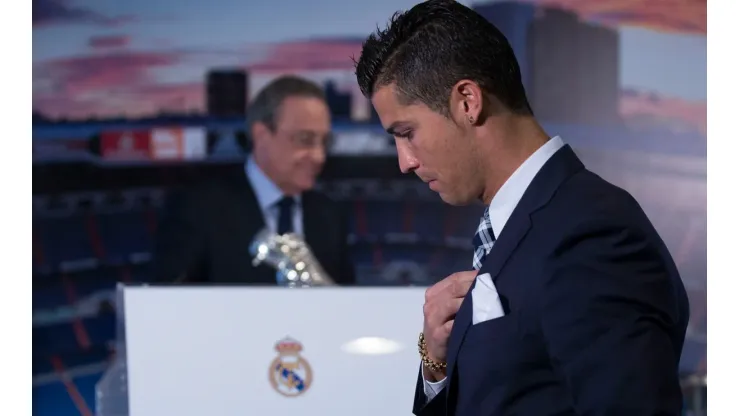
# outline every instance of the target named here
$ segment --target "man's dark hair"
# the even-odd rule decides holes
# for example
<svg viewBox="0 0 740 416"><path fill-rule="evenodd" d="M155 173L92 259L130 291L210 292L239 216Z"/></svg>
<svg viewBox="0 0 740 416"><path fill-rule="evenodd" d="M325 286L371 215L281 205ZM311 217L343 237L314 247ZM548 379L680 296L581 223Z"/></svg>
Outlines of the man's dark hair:
<svg viewBox="0 0 740 416"><path fill-rule="evenodd" d="M250 105L247 112L247 122L248 132L251 133L252 126L259 121L265 124L273 131L276 127L276 120L282 103L289 97L299 97L316 98L321 100L325 100L325 94L321 87L314 83L306 79L291 75L279 77L272 81L259 92Z"/></svg>
<svg viewBox="0 0 740 416"><path fill-rule="evenodd" d="M473 10L452 0L431 0L416 5L406 12L394 14L387 28L369 36L364 43L361 55L356 64L357 81L364 96L370 98L377 89L395 83L401 102L408 104L421 102L440 114L449 115L449 101L453 86L462 79L468 79L477 83L483 91L495 97L512 113L528 115L532 114L521 79L520 69L512 48L505 37L495 26Z"/></svg>

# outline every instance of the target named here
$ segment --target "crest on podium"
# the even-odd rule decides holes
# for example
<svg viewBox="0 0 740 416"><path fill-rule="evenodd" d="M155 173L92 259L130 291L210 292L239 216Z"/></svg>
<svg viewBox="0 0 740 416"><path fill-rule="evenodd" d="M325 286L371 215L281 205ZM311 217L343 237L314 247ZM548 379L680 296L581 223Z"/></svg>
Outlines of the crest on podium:
<svg viewBox="0 0 740 416"><path fill-rule="evenodd" d="M303 347L299 342L293 339L286 337L274 346L279 355L271 362L268 374L270 382L274 390L283 395L289 397L296 397L306 392L311 386L313 374L310 366L307 360L300 355Z"/></svg>

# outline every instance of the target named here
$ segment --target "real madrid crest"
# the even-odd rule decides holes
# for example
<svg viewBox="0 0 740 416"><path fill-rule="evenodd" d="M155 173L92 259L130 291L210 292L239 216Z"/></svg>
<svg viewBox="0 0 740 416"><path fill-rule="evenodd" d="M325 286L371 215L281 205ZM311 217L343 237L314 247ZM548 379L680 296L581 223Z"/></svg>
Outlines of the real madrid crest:
<svg viewBox="0 0 740 416"><path fill-rule="evenodd" d="M300 354L303 348L299 342L290 338L285 338L277 343L275 348L279 355L271 362L268 374L269 380L273 388L279 393L288 397L295 397L304 393L310 388L312 381L312 371L309 364Z"/></svg>

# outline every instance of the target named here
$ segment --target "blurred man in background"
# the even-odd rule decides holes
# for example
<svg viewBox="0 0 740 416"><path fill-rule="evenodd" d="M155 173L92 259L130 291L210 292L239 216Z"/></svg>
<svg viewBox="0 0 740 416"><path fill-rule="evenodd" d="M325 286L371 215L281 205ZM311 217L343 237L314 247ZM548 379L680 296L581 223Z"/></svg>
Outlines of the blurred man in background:
<svg viewBox="0 0 740 416"><path fill-rule="evenodd" d="M244 173L235 178L206 184L177 195L170 201L155 250L155 277L162 282L179 281L188 282L276 284L276 270L266 265L253 266L249 247L255 235L265 227L278 234L295 233L303 237L329 276L339 284L353 284L355 276L346 241L346 220L339 208L327 197L312 190L325 162L327 148L332 134L330 112L321 88L310 81L292 76L285 76L275 80L258 93L248 111L247 119L252 151L245 164Z"/></svg>

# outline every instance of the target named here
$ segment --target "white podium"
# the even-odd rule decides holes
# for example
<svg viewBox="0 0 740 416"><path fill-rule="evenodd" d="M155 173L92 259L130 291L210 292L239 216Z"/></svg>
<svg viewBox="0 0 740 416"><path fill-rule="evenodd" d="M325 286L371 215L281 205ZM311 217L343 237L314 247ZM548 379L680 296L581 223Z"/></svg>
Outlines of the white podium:
<svg viewBox="0 0 740 416"><path fill-rule="evenodd" d="M268 415L272 416L319 415L388 416L410 415L419 362L415 344L422 325L423 288L310 288L302 289L239 287L122 287L118 288L119 336L122 357L101 380L98 392L101 416L141 416ZM110 399L120 392L119 404L111 408Z"/></svg>

